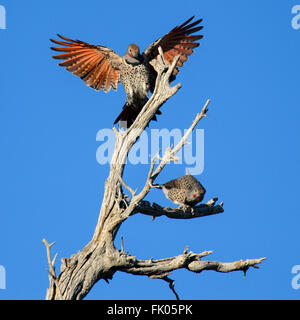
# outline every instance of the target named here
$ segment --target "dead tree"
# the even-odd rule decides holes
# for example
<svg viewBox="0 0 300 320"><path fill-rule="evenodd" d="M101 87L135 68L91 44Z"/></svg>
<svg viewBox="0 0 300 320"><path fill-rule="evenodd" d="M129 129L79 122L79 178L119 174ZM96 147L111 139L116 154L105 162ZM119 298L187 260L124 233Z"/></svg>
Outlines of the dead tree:
<svg viewBox="0 0 300 320"><path fill-rule="evenodd" d="M98 280L102 279L108 282L116 272L124 272L136 275L141 275L166 281L178 300L179 298L174 288L174 281L168 277L173 270L184 268L197 274L205 270L214 270L218 272L246 271L251 267L258 268L258 266L265 258L241 260L227 263L203 260L202 259L213 252L207 251L198 253L190 252L186 247L181 255L157 260L152 258L145 260L141 260L124 251L123 245L120 251L115 247L114 242L117 232L124 221L138 213L149 215L156 217L164 215L169 218L180 219L188 219L206 216L223 212L223 203L217 204L217 197L194 208L193 213L179 209L167 208L143 200L150 191L155 180L168 162L176 160L175 154L183 147L188 137L200 120L207 115L208 100L178 144L166 150L163 155L156 154L151 160L149 171L143 189L138 193L125 183L122 177L128 153L159 108L181 88L180 84L171 87L169 80L178 60L178 56L171 66L164 60L161 48L160 54L157 60L151 62L157 73L156 87L151 97L129 129L125 131L114 128L116 139L115 149L111 160L109 176L106 180L103 200L98 220L93 237L89 243L80 251L69 258L62 258L60 270L58 276L54 266L57 255L52 259L50 248L54 243L49 244L44 238L43 241L47 249L49 284L46 295L46 300L79 300L84 298ZM125 194L125 188L130 196Z"/></svg>

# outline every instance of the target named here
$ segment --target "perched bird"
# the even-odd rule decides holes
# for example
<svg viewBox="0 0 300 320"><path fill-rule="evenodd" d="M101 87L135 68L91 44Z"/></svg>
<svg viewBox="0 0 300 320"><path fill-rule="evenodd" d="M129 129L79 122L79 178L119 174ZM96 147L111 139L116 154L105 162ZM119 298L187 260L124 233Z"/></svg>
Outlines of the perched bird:
<svg viewBox="0 0 300 320"><path fill-rule="evenodd" d="M198 47L200 43L194 42L204 37L201 35L190 35L202 29L202 26L196 26L203 20L201 19L190 23L194 17L192 17L180 25L174 28L168 33L154 42L141 54L138 45L134 44L129 45L124 56L120 56L110 49L101 45L94 45L78 40L72 40L63 36L57 35L65 41L49 39L56 44L60 45L60 47L51 47L53 51L65 52L53 56L53 58L64 60L59 65L64 67L75 75L79 76L87 85L96 90L103 90L107 93L111 88L117 90L118 83L122 80L123 85L126 93L126 102L120 114L116 119L114 124L120 121L127 121L127 128L132 124L143 107L148 100L149 91L153 92L157 74L149 62L158 57L158 48L161 47L164 53L165 59L170 65L177 54L180 57L173 72L171 80L174 80L179 70L178 70L193 52L193 48ZM158 109L157 114L162 114ZM156 120L155 114L152 120Z"/></svg>
<svg viewBox="0 0 300 320"><path fill-rule="evenodd" d="M179 208L181 208L184 210L189 209L193 212L192 206L193 208L198 202L202 201L205 194L206 190L196 178L189 174L176 179L175 179L163 184L159 185L154 185L154 187L161 188L167 198L176 204L179 204Z"/></svg>

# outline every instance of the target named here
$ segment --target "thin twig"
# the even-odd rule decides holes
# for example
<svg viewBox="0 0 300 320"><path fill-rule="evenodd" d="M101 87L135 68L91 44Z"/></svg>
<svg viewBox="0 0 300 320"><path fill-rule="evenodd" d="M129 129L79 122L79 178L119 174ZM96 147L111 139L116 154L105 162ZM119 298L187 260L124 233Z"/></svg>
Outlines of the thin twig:
<svg viewBox="0 0 300 320"><path fill-rule="evenodd" d="M132 197L132 198L136 195L136 191L134 190L124 182L123 178L120 176L119 179L122 185L131 193Z"/></svg>
<svg viewBox="0 0 300 320"><path fill-rule="evenodd" d="M51 256L51 252L50 248L56 243L54 242L50 244L48 243L46 239L44 239L42 240L46 248L48 264L49 265L49 269L51 273L54 277L56 277L55 274L54 261L55 263L56 255L54 260L52 263Z"/></svg>
<svg viewBox="0 0 300 320"><path fill-rule="evenodd" d="M176 298L176 300L180 300L179 296L175 290L175 280L173 280L169 278L166 276L161 279L169 283L169 287L172 291L174 294Z"/></svg>
<svg viewBox="0 0 300 320"><path fill-rule="evenodd" d="M123 240L123 236L121 236L121 252L124 252L124 245Z"/></svg>
<svg viewBox="0 0 300 320"><path fill-rule="evenodd" d="M42 241L44 244L46 248L48 264L49 265L49 269L47 269L49 276L53 281L57 289L59 296L59 297L62 301L63 297L57 281L55 269L54 264L57 257L57 252L55 255L52 261L51 258L51 248L55 243L56 242L52 242L50 245L45 238Z"/></svg>
<svg viewBox="0 0 300 320"><path fill-rule="evenodd" d="M206 114L208 109L207 108L210 102L210 99L208 99L202 109L200 113L196 115L196 117L194 120L192 124L181 139L173 149L167 149L161 160L160 164L159 164L151 177L153 181L159 174L165 166L183 146L188 138L190 134L194 129L198 123L202 118L207 116Z"/></svg>

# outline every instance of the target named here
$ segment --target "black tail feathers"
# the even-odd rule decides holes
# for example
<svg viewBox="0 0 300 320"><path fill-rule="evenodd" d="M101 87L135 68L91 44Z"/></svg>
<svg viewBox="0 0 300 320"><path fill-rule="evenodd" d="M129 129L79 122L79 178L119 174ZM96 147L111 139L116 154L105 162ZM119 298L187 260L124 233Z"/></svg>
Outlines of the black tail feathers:
<svg viewBox="0 0 300 320"><path fill-rule="evenodd" d="M124 106L123 107L122 111L119 115L114 122L115 125L118 121L122 122L121 127L125 127L129 128L133 123L137 117L141 109L136 108L136 107L131 105L126 102ZM156 121L157 121L156 115L161 115L161 111L159 110L158 109L156 113L151 120Z"/></svg>

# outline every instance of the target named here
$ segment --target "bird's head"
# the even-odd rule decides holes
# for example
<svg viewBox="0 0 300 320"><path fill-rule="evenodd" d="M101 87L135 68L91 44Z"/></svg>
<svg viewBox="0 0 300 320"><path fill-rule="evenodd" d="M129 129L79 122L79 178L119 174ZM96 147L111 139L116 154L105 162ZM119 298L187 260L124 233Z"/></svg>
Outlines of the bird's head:
<svg viewBox="0 0 300 320"><path fill-rule="evenodd" d="M202 200L204 196L204 192L198 188L194 188L196 189L191 190L189 194L188 195L187 200L192 202L195 201L199 202L202 201Z"/></svg>
<svg viewBox="0 0 300 320"><path fill-rule="evenodd" d="M138 46L135 44L130 44L127 49L125 56L124 56L127 62L133 65L134 65L138 64L142 62L143 58L140 54L140 50Z"/></svg>
<svg viewBox="0 0 300 320"><path fill-rule="evenodd" d="M138 46L139 45L134 44L130 44L128 47L127 52L127 54L129 57L138 58L140 54L140 50Z"/></svg>

